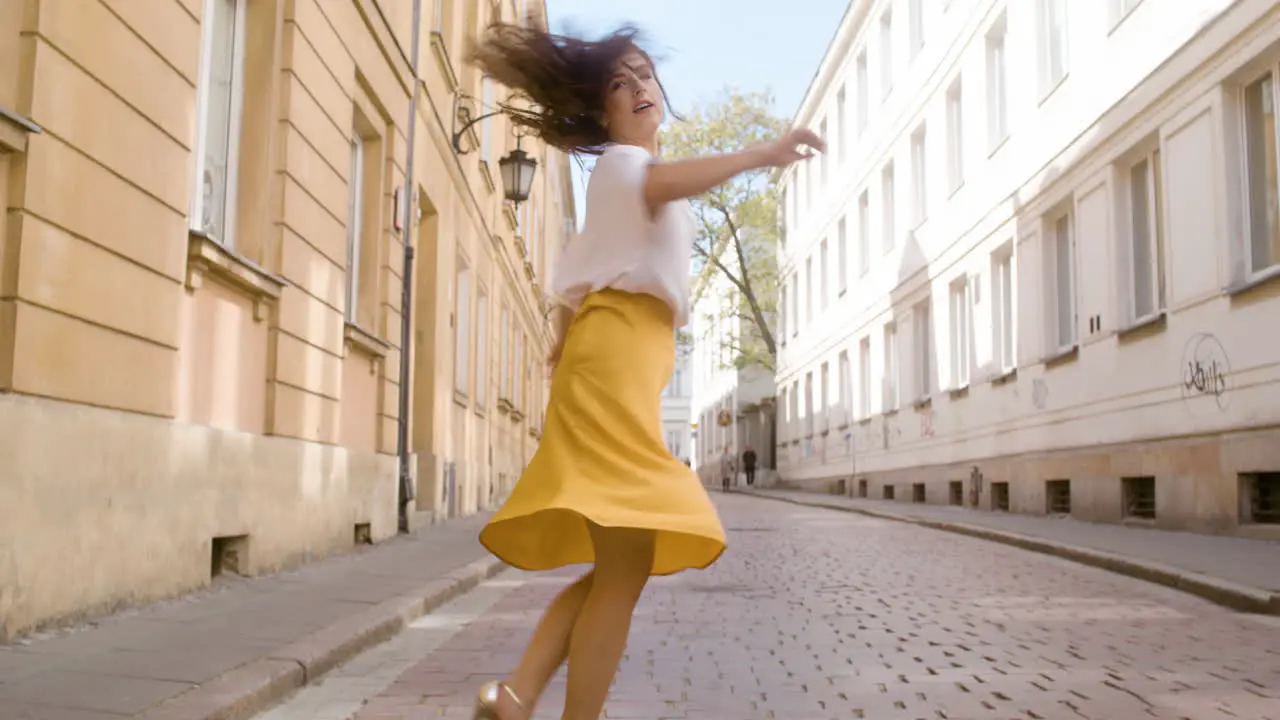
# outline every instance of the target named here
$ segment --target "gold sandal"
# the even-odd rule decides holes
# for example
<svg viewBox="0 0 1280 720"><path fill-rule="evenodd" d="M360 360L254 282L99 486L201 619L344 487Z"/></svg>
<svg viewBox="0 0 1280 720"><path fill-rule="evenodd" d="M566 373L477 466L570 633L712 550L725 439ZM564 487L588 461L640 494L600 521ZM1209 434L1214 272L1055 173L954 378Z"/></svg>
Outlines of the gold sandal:
<svg viewBox="0 0 1280 720"><path fill-rule="evenodd" d="M488 682L481 687L478 693L473 716L473 720L502 720L497 711L497 704L502 693L506 694L517 708L523 712L525 708L521 700L507 684L499 682Z"/></svg>

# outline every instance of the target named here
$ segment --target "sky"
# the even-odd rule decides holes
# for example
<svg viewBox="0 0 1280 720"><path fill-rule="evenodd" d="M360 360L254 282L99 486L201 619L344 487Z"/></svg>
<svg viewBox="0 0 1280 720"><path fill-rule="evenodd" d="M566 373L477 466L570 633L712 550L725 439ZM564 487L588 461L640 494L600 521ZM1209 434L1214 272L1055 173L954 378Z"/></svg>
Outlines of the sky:
<svg viewBox="0 0 1280 720"><path fill-rule="evenodd" d="M745 92L771 91L775 98L774 112L787 119L793 118L850 0L792 0L782 3L759 0L546 0L553 31L590 37L602 35L623 24L632 23L642 31L645 49L655 56L658 71L676 112L717 99L728 87ZM582 180L579 176L575 184L579 224L582 216Z"/></svg>

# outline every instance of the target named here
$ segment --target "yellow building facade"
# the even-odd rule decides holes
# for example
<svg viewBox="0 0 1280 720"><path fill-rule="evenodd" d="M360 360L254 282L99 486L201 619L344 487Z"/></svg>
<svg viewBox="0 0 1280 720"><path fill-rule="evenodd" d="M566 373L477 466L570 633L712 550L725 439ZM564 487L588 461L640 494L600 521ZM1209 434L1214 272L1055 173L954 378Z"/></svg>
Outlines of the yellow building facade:
<svg viewBox="0 0 1280 720"><path fill-rule="evenodd" d="M568 159L527 137L518 143L539 162L529 200L515 207L505 199L497 161L518 144L501 115L476 124L453 143L460 107L474 115L504 95L463 61L467 41L491 21L526 17L526 0L416 0L396 0L14 0L0 3L0 236L0 636L197 589L220 573L263 574L396 534L402 461L414 493L405 513L413 522L474 512L500 502L537 444L546 392L542 361L550 340L543 283L575 217ZM411 244L407 448L398 456L406 236ZM412 134L408 123L415 86L419 91Z"/></svg>

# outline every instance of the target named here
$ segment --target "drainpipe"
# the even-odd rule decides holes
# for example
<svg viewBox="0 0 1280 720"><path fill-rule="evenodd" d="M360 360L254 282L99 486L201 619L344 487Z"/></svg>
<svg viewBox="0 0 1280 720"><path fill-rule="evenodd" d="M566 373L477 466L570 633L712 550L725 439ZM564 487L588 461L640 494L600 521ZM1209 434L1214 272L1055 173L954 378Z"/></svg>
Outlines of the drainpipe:
<svg viewBox="0 0 1280 720"><path fill-rule="evenodd" d="M399 479L397 500L399 533L409 533L409 504L414 498L410 460L409 437L411 342L413 268L415 254L412 238L414 208L414 168L417 109L420 91L419 64L421 0L413 0L412 15L411 65L413 86L409 108L407 134L407 156L405 172L401 226L403 249L398 425L397 430L397 446L399 465Z"/></svg>

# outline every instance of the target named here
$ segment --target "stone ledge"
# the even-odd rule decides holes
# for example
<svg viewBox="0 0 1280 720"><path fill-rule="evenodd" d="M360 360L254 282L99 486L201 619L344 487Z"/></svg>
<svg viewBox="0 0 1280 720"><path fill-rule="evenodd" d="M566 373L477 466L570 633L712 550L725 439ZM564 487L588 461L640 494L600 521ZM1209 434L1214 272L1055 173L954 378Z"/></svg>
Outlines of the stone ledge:
<svg viewBox="0 0 1280 720"><path fill-rule="evenodd" d="M744 490L739 492L758 498L875 517L968 536L1009 545L1062 558L1179 590L1236 610L1258 614L1280 615L1280 594L1189 571L1152 561L1135 559L1113 553L1083 548L1025 535L959 523L951 523L845 506L816 499L802 500Z"/></svg>
<svg viewBox="0 0 1280 720"><path fill-rule="evenodd" d="M393 636L414 620L431 612L506 568L506 564L491 557L466 565L405 595L390 599L326 627L301 640L282 647L263 658L230 671L142 714L139 720L245 720L276 704L298 689L313 682L326 673L364 650Z"/></svg>

